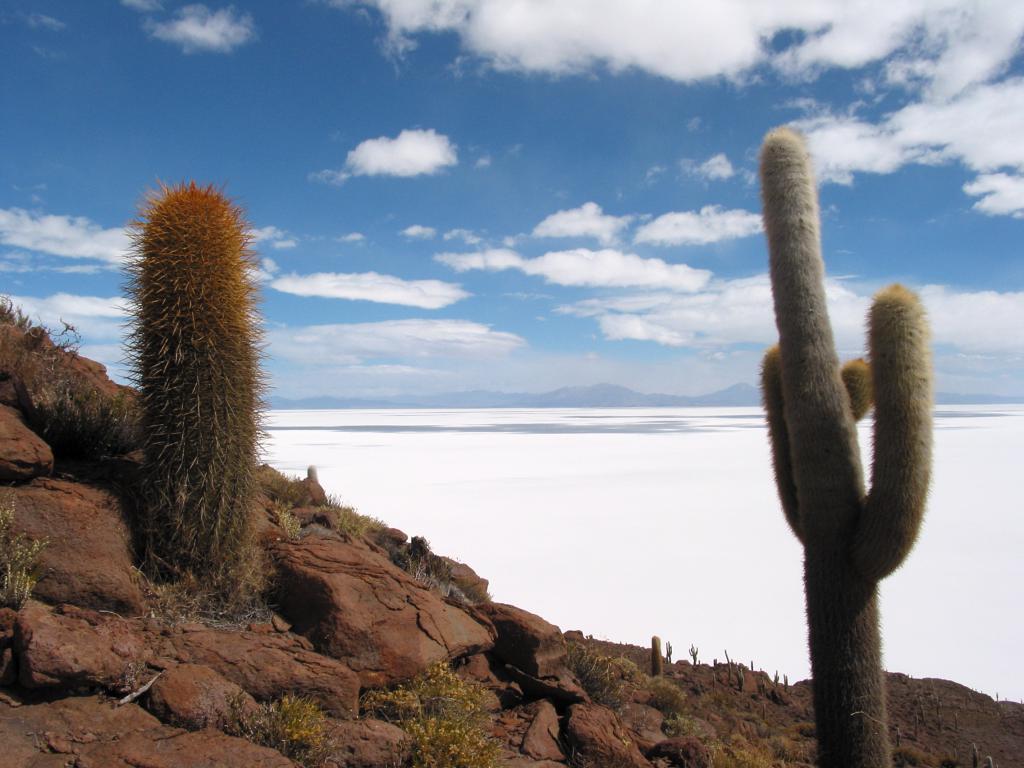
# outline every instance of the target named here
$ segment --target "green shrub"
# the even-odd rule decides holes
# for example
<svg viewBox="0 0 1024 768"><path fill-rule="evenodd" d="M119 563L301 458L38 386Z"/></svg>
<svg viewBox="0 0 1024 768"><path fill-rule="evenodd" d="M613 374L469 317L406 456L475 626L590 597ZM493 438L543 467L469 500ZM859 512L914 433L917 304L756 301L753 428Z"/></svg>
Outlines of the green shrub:
<svg viewBox="0 0 1024 768"><path fill-rule="evenodd" d="M91 459L128 453L141 445L138 409L134 398L125 392L112 397L76 377L59 378L44 387L34 400L33 427L50 446L57 457Z"/></svg>
<svg viewBox="0 0 1024 768"><path fill-rule="evenodd" d="M597 703L615 709L621 708L637 685L637 675L639 671L634 663L625 658L617 659L592 651L583 644L569 641L567 645L567 665L577 678L588 695Z"/></svg>
<svg viewBox="0 0 1024 768"><path fill-rule="evenodd" d="M460 679L446 662L438 662L416 677L389 691L372 691L363 696L362 705L364 713L392 722L409 734L412 742L412 768L496 768L502 747L488 734L490 720L486 707L486 690L480 685Z"/></svg>
<svg viewBox="0 0 1024 768"><path fill-rule="evenodd" d="M39 554L46 545L46 541L35 541L22 534L14 534L12 529L14 518L14 502L13 493L7 491L0 495L0 607L20 608L29 597L37 580L34 570Z"/></svg>
<svg viewBox="0 0 1024 768"><path fill-rule="evenodd" d="M317 768L324 764L331 751L331 745L326 726L326 716L317 703L307 698L286 696L276 701L262 704L253 712L244 711L241 696L231 701L231 717L225 729L228 733L245 738L253 743L275 749L305 768Z"/></svg>
<svg viewBox="0 0 1024 768"><path fill-rule="evenodd" d="M683 715L686 697L680 686L665 677L651 677L644 687L651 692L650 706L654 707L667 717L677 717Z"/></svg>

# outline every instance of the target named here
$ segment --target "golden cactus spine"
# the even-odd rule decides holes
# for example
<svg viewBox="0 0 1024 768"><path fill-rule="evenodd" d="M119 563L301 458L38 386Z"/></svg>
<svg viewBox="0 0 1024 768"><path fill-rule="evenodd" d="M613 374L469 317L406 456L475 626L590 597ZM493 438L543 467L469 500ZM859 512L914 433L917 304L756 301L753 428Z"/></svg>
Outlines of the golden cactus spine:
<svg viewBox="0 0 1024 768"><path fill-rule="evenodd" d="M869 317L869 366L858 360L840 369L826 307L816 188L805 144L800 135L784 127L767 134L761 154L762 193L779 345L767 351L761 374L777 487L786 519L805 549L805 581L819 760L821 768L874 768L891 764L877 602L877 582L899 566L913 545L922 519L930 476L932 387L928 326L918 297L900 285L889 286L876 295ZM870 492L865 493L855 422L874 401L874 454Z"/></svg>
<svg viewBox="0 0 1024 768"><path fill-rule="evenodd" d="M260 328L253 275L255 265L243 212L215 188L188 183L158 188L146 198L133 229L133 252L128 269L135 324L130 337L131 362L143 409L145 453L140 500L141 533L149 568L171 578L187 574L203 577L231 576L249 542L263 380L260 371Z"/></svg>

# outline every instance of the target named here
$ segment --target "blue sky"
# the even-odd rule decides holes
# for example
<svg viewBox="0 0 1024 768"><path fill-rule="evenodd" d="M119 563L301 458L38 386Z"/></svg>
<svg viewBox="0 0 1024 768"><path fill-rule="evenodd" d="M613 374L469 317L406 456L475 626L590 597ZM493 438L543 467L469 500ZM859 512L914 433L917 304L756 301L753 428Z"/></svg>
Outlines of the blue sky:
<svg viewBox="0 0 1024 768"><path fill-rule="evenodd" d="M219 184L248 211L259 253L270 372L276 394L369 396L485 388L522 392L609 381L644 391L697 394L756 379L761 350L775 338L755 173L759 140L773 126L789 122L807 133L821 184L824 247L833 325L844 357L862 353L864 316L873 290L898 279L921 293L933 322L938 390L1024 395L1024 62L1024 3L923 0L849 8L847 3L674 2L651 0L341 0L188 4L169 0L47 1L0 0L0 146L0 289L48 324L69 320L83 333L83 351L122 375L124 226L154 184L192 179Z"/></svg>

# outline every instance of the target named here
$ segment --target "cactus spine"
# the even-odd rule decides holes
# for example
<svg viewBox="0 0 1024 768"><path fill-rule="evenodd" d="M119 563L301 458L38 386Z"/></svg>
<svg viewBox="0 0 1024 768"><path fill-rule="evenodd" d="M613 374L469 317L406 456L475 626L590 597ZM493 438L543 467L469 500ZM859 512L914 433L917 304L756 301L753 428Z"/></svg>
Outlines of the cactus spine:
<svg viewBox="0 0 1024 768"><path fill-rule="evenodd" d="M147 196L133 228L133 257L130 262L128 291L133 302L135 324L130 340L133 375L141 396L146 444L141 493L141 535L148 567L166 577L198 576L217 589L230 589L230 578L249 544L263 381L259 367L261 338L253 277L254 258L242 212L217 189L192 183L162 187Z"/></svg>
<svg viewBox="0 0 1024 768"><path fill-rule="evenodd" d="M660 677L663 673L663 662L661 641L658 636L653 636L651 643L651 675L655 677Z"/></svg>
<svg viewBox="0 0 1024 768"><path fill-rule="evenodd" d="M931 464L931 367L927 324L918 297L898 284L877 293L869 317L870 367L859 360L840 370L826 308L816 188L803 138L784 127L767 134L761 154L762 193L779 345L767 351L761 375L778 492L787 521L805 549L805 582L819 758L822 768L872 768L891 764L877 603L877 582L898 567L913 546L924 511ZM865 492L854 418L866 411L865 398L874 398L875 416L871 490Z"/></svg>

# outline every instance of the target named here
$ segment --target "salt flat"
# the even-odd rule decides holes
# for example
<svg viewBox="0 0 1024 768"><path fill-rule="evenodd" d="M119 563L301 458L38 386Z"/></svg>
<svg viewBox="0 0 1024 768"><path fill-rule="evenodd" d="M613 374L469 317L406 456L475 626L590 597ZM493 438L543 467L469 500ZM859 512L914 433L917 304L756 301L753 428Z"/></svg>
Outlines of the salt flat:
<svg viewBox="0 0 1024 768"><path fill-rule="evenodd" d="M566 629L580 629L595 636L646 645L653 633L673 643L677 659L694 643L703 661L728 655L795 680L808 676L801 564L802 551L786 525L776 497L762 412L756 408L622 409L552 409L275 411L267 415L266 461L288 473L302 474L314 463L327 490L353 506L411 534L427 536L436 551L467 562L490 581L494 599L527 608ZM1024 437L1024 406L943 406L936 409L934 481L922 535L904 567L881 584L885 667L919 677L943 677L1004 698L1024 698L1024 672L1012 660L1023 645L1024 523L1018 486ZM870 418L860 428L866 468L870 466Z"/></svg>

